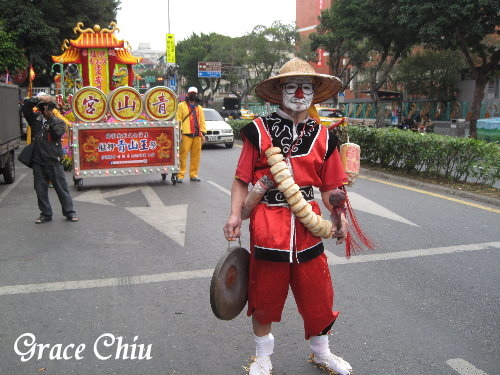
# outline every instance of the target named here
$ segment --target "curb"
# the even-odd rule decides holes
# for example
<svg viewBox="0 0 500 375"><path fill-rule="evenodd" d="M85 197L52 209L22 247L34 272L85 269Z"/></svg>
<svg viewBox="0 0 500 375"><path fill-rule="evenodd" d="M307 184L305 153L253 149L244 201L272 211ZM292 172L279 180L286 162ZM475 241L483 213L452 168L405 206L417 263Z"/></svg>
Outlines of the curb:
<svg viewBox="0 0 500 375"><path fill-rule="evenodd" d="M409 186L416 187L435 192L448 195L456 196L483 203L489 204L500 208L500 199L477 194L434 184L426 183L416 180L395 175L388 173L376 171L362 166L360 170L360 175L370 177L375 177L393 182L404 184Z"/></svg>

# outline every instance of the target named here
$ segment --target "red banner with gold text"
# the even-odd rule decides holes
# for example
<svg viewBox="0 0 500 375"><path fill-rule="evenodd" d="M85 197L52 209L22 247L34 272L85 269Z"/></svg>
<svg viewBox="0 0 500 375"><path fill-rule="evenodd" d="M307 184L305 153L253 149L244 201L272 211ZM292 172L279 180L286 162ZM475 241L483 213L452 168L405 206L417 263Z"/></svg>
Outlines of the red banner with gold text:
<svg viewBox="0 0 500 375"><path fill-rule="evenodd" d="M175 160L174 150L174 128L146 127L141 128L119 129L79 129L78 135L80 170L106 169L147 167L154 166L166 166L173 165Z"/></svg>

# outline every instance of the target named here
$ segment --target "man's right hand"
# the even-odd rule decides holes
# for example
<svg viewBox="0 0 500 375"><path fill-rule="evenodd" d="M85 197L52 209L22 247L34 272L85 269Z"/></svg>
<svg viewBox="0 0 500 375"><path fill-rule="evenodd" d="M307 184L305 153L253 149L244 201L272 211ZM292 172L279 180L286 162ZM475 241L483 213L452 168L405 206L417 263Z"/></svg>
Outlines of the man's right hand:
<svg viewBox="0 0 500 375"><path fill-rule="evenodd" d="M224 235L227 240L230 241L240 237L241 235L241 229L240 231L242 221L241 220L241 216L239 215L233 215L231 214L227 220L225 225L223 228Z"/></svg>

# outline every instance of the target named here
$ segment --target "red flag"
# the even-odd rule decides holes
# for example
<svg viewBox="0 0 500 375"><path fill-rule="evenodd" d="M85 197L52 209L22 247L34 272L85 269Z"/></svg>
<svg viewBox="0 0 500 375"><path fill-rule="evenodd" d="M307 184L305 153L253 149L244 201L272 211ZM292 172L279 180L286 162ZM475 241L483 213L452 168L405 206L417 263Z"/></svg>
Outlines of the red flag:
<svg viewBox="0 0 500 375"><path fill-rule="evenodd" d="M30 81L33 81L36 75L32 65L30 65L30 71L29 73Z"/></svg>
<svg viewBox="0 0 500 375"><path fill-rule="evenodd" d="M29 72L28 90L28 97L31 97L32 95L32 89L33 81L35 77L35 73L32 65L30 65Z"/></svg>

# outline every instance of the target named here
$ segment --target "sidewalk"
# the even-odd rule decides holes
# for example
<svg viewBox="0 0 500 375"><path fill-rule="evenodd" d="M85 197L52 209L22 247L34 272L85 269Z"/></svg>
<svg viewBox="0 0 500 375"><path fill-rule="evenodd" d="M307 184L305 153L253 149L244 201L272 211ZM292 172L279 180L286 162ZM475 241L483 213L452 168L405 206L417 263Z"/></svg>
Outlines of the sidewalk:
<svg viewBox="0 0 500 375"><path fill-rule="evenodd" d="M451 188L447 186L422 182L408 177L408 178L393 174L376 171L366 167L361 167L360 176L364 176L382 179L392 182L406 185L423 189L442 194L450 195L468 199L474 201L489 204L500 208L500 199L495 198L466 191Z"/></svg>

